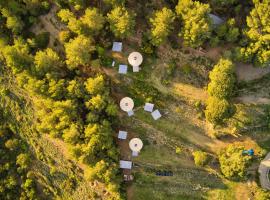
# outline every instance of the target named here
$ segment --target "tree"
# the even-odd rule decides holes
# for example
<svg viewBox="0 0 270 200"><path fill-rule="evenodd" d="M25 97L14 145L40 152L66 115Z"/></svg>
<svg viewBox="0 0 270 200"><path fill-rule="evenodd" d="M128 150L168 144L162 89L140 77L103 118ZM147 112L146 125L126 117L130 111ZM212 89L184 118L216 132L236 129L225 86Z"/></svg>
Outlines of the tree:
<svg viewBox="0 0 270 200"><path fill-rule="evenodd" d="M209 15L210 11L210 8L208 4L204 4L197 1L187 0L179 0L178 4L176 7L176 13L179 15L183 25L182 32L181 30L180 36L182 36L185 44L194 48L201 46L211 35L211 23Z"/></svg>
<svg viewBox="0 0 270 200"><path fill-rule="evenodd" d="M233 94L234 90L236 81L236 78L234 70L234 66L232 62L230 60L226 59L220 59L218 63L214 66L214 69L210 72L209 79L210 77L210 82L208 85L208 91L209 95L222 99L221 98L229 99Z"/></svg>
<svg viewBox="0 0 270 200"><path fill-rule="evenodd" d="M30 69L33 60L31 55L29 55L29 49L27 45L21 40L15 40L13 46L6 46L3 50L2 52L6 62L7 66L11 68L14 73L18 73L25 69Z"/></svg>
<svg viewBox="0 0 270 200"><path fill-rule="evenodd" d="M270 62L270 6L270 1L266 0L253 0L254 7L251 11L249 16L247 18L247 22L248 30L246 31L246 35L248 39L248 45L240 50L241 55L243 60L247 62L252 62L260 66L264 67L269 66Z"/></svg>
<svg viewBox="0 0 270 200"><path fill-rule="evenodd" d="M103 110L106 106L106 102L104 96L102 96L99 94L95 96L94 96L88 101L85 103L86 107L90 109L91 110L95 110L99 112L99 111Z"/></svg>
<svg viewBox="0 0 270 200"><path fill-rule="evenodd" d="M97 34L103 27L105 22L105 18L104 17L97 8L88 8L85 10L85 14L80 19L84 25L85 25L87 30L92 34Z"/></svg>
<svg viewBox="0 0 270 200"><path fill-rule="evenodd" d="M67 9L61 9L57 14L59 18L60 18L62 22L68 23L70 20L71 19L76 19L75 15L69 10Z"/></svg>
<svg viewBox="0 0 270 200"><path fill-rule="evenodd" d="M217 32L217 35L220 40L223 40L227 42L235 42L237 41L240 34L239 30L240 29L236 27L235 24L236 23L234 18L230 18L232 19L227 20L227 22L221 25L215 29L215 32Z"/></svg>
<svg viewBox="0 0 270 200"><path fill-rule="evenodd" d="M85 87L88 93L92 95L99 94L97 93L102 93L104 91L105 87L105 81L103 76L101 75L99 75L94 78L88 78L85 83Z"/></svg>
<svg viewBox="0 0 270 200"><path fill-rule="evenodd" d="M72 70L77 68L80 65L86 65L90 64L91 59L91 55L95 48L93 45L93 40L90 38L81 35L71 40L67 43L65 45L65 50L67 59L66 61L68 68Z"/></svg>
<svg viewBox="0 0 270 200"><path fill-rule="evenodd" d="M207 164L208 160L208 154L206 152L200 151L197 151L193 152L193 153L195 164L196 166L200 166L201 167Z"/></svg>
<svg viewBox="0 0 270 200"><path fill-rule="evenodd" d="M243 155L242 153L244 149L244 147L236 144L231 144L220 152L219 155L219 159L221 171L224 175L225 177L230 178L243 178L245 175L246 170L251 161L251 157L247 155Z"/></svg>
<svg viewBox="0 0 270 200"><path fill-rule="evenodd" d="M21 169L27 169L29 167L30 163L31 159L30 161L30 157L29 155L25 153L22 153L18 155L16 160L16 164L20 166Z"/></svg>
<svg viewBox="0 0 270 200"><path fill-rule="evenodd" d="M132 13L127 11L127 9L119 6L112 9L110 13L108 13L107 17L108 23L109 21L111 31L113 32L115 36L121 38L125 38L132 34L133 30L134 32L135 22L135 18L134 20L135 15Z"/></svg>
<svg viewBox="0 0 270 200"><path fill-rule="evenodd" d="M226 119L230 117L234 114L234 108L228 101L224 99L220 99L216 97L209 97L207 100L206 104L207 104L205 112L206 118L208 121L215 125L220 124L224 122L224 119Z"/></svg>
<svg viewBox="0 0 270 200"><path fill-rule="evenodd" d="M63 68L63 63L62 63L60 58L56 52L49 48L42 51L38 51L35 56L34 59L34 74L40 77L44 77L46 73L51 72L56 72L60 73L62 66Z"/></svg>
<svg viewBox="0 0 270 200"><path fill-rule="evenodd" d="M163 8L162 10L158 11L155 12L153 17L151 19L150 17L151 29L151 42L155 45L157 46L164 42L164 41L167 37L173 28L172 24L174 21L175 17L173 11L167 8Z"/></svg>
<svg viewBox="0 0 270 200"><path fill-rule="evenodd" d="M20 16L13 15L11 12L4 8L1 11L3 16L6 18L6 27L11 30L12 30L13 33L17 34L21 32L24 26L24 24L20 17Z"/></svg>
<svg viewBox="0 0 270 200"><path fill-rule="evenodd" d="M71 124L69 129L65 129L62 136L65 142L67 142L71 144L75 144L79 142L78 141L80 137L81 132L80 128L81 129L79 125L73 123Z"/></svg>

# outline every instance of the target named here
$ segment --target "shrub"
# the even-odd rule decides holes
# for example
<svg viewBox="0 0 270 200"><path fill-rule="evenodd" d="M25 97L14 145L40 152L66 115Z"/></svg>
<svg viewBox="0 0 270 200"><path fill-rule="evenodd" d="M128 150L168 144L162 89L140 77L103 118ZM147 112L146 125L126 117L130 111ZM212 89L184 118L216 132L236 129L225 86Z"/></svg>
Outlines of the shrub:
<svg viewBox="0 0 270 200"><path fill-rule="evenodd" d="M209 158L207 153L202 151L195 151L194 153L193 151L194 161L196 166L200 166L201 167L206 165L208 161Z"/></svg>

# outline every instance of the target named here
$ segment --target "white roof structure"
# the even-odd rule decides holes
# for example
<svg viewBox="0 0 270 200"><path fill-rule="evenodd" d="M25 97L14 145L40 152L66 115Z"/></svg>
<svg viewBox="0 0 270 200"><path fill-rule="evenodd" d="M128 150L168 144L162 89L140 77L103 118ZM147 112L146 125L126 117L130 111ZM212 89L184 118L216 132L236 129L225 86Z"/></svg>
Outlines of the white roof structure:
<svg viewBox="0 0 270 200"><path fill-rule="evenodd" d="M211 19L214 26L217 26L222 24L223 22L224 24L224 20L217 16L213 14L209 14L209 16Z"/></svg>
<svg viewBox="0 0 270 200"><path fill-rule="evenodd" d="M133 52L129 55L128 59L128 63L129 62L131 66L138 66L142 64L143 60L143 59L142 55L138 52Z"/></svg>
<svg viewBox="0 0 270 200"><path fill-rule="evenodd" d="M122 139L125 140L127 137L127 132L125 131L119 131L118 135L118 139Z"/></svg>
<svg viewBox="0 0 270 200"><path fill-rule="evenodd" d="M145 103L144 110L148 112L152 112L154 107L154 104L150 103Z"/></svg>
<svg viewBox="0 0 270 200"><path fill-rule="evenodd" d="M134 101L129 97L125 97L121 99L120 103L120 107L123 111L127 112L132 111L132 110L134 106Z"/></svg>
<svg viewBox="0 0 270 200"><path fill-rule="evenodd" d="M139 72L140 69L139 66L133 66L133 72Z"/></svg>
<svg viewBox="0 0 270 200"><path fill-rule="evenodd" d="M130 117L134 115L134 111L133 110L129 110L131 111L128 111L128 116Z"/></svg>
<svg viewBox="0 0 270 200"><path fill-rule="evenodd" d="M142 149L143 145L143 143L141 139L137 138L134 138L130 140L129 145L130 149L133 151L138 152Z"/></svg>
<svg viewBox="0 0 270 200"><path fill-rule="evenodd" d="M129 161L120 160L120 168L123 169L131 169L132 167L132 163L133 162Z"/></svg>
<svg viewBox="0 0 270 200"><path fill-rule="evenodd" d="M133 157L137 157L138 156L138 152L134 151L132 151L132 155Z"/></svg>
<svg viewBox="0 0 270 200"><path fill-rule="evenodd" d="M154 119L155 120L159 119L162 115L160 114L159 110L155 110L155 111L151 113L151 114Z"/></svg>
<svg viewBox="0 0 270 200"><path fill-rule="evenodd" d="M115 61L113 61L112 64L112 66L115 66Z"/></svg>
<svg viewBox="0 0 270 200"><path fill-rule="evenodd" d="M127 74L127 65L119 65L119 72L118 70L119 74Z"/></svg>
<svg viewBox="0 0 270 200"><path fill-rule="evenodd" d="M112 51L117 52L121 52L122 50L122 42L113 42L113 44Z"/></svg>

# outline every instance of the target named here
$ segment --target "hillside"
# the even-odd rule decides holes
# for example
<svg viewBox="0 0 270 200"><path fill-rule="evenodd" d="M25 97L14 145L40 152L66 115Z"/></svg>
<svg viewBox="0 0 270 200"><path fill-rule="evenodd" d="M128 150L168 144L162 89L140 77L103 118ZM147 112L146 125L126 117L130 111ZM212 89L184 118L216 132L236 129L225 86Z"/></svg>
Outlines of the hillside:
<svg viewBox="0 0 270 200"><path fill-rule="evenodd" d="M150 0L146 1L122 0L98 0L94 1L80 0L0 0L0 155L0 199L7 200L25 199L116 200L124 199L133 200L186 200L190 199L229 200L241 200L245 199L264 200L270 199L268 169L270 144L269 125L270 81L269 30L270 3L266 0L250 0L245 2L238 0ZM129 143L135 137L144 144L141 150L134 152ZM125 97L130 97L133 105L121 104ZM147 104L154 106L149 113L145 108ZM119 131L126 133L126 138L119 138ZM156 119L153 110L161 114Z"/></svg>

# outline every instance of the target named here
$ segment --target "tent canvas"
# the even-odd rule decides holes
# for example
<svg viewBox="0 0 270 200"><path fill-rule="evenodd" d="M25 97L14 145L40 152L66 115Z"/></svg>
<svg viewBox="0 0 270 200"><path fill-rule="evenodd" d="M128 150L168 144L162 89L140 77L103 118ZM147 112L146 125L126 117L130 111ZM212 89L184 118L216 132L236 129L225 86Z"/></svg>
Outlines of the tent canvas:
<svg viewBox="0 0 270 200"><path fill-rule="evenodd" d="M224 20L217 16L213 14L209 14L210 19L211 18L213 25L218 26L216 25L220 25L225 22L224 21Z"/></svg>
<svg viewBox="0 0 270 200"><path fill-rule="evenodd" d="M148 112L152 112L154 107L154 104L150 103L145 103L144 110Z"/></svg>
<svg viewBox="0 0 270 200"><path fill-rule="evenodd" d="M155 110L155 111L151 113L151 114L154 119L155 120L159 119L161 116L160 112L158 111L160 110Z"/></svg>
<svg viewBox="0 0 270 200"><path fill-rule="evenodd" d="M132 151L132 155L133 157L137 157L138 156L138 152L134 151Z"/></svg>
<svg viewBox="0 0 270 200"><path fill-rule="evenodd" d="M125 140L127 137L127 132L125 131L119 131L118 136L119 139L121 139Z"/></svg>
<svg viewBox="0 0 270 200"><path fill-rule="evenodd" d="M120 168L123 169L131 169L132 167L132 163L133 162L129 161L120 160Z"/></svg>
<svg viewBox="0 0 270 200"><path fill-rule="evenodd" d="M133 72L139 72L140 68L139 70L139 66L133 66Z"/></svg>
<svg viewBox="0 0 270 200"><path fill-rule="evenodd" d="M122 74L127 74L127 65L119 65L119 73Z"/></svg>
<svg viewBox="0 0 270 200"><path fill-rule="evenodd" d="M129 117L133 116L134 115L134 111L132 110L127 112Z"/></svg>
<svg viewBox="0 0 270 200"><path fill-rule="evenodd" d="M122 42L113 42L113 44L112 51L117 52L121 52L122 50Z"/></svg>

